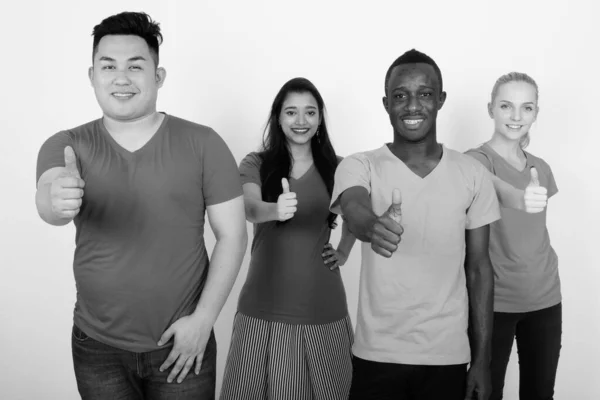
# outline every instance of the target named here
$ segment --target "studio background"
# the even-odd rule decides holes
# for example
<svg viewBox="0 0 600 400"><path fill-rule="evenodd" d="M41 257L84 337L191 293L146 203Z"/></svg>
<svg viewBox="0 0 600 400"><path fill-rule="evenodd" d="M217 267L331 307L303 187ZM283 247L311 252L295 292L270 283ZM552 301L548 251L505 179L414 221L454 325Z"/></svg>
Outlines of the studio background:
<svg viewBox="0 0 600 400"><path fill-rule="evenodd" d="M0 197L0 398L9 400L34 399L78 399L69 346L75 290L72 268L75 227L51 227L40 220L34 207L36 154L44 140L58 131L77 126L102 116L87 77L92 51L92 28L105 17L123 11L146 11L161 24L165 40L160 52L161 64L167 71L166 83L159 93L158 110L213 127L226 141L238 162L249 152L257 149L272 100L283 83L295 76L306 76L319 88L326 102L331 135L336 151L343 156L377 147L392 140L392 131L381 101L385 71L394 59L412 47L431 55L441 68L448 97L438 117L438 140L460 152L489 140L494 127L485 110L493 83L500 75L516 69L532 75L540 86L540 115L532 130L530 150L551 164L560 192L549 201L548 224L552 243L558 254L563 296L563 344L556 386L556 399L600 400L600 264L591 255L599 237L598 124L598 76L600 28L594 27L598 13L592 1L437 1L417 2L387 1L350 2L336 1L120 1L88 2L67 0L14 2L3 10L1 56L0 126L2 130ZM215 327L218 343L218 391L220 387L238 295L246 276L250 257L249 250L234 288ZM343 271L352 321L356 320L360 247L356 245ZM518 399L518 369L514 353L507 374L505 399ZM210 252L215 241L209 228L205 239ZM340 229L335 230L331 242L338 244Z"/></svg>

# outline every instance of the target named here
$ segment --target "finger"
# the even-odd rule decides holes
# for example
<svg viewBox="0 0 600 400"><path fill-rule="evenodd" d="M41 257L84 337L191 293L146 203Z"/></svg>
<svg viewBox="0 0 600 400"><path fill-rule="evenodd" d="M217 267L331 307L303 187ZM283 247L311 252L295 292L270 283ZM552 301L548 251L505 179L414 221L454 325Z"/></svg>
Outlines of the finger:
<svg viewBox="0 0 600 400"><path fill-rule="evenodd" d="M329 264L333 262L337 262L338 260L338 259L337 255L335 255L330 257L325 260L325 264Z"/></svg>
<svg viewBox="0 0 600 400"><path fill-rule="evenodd" d="M196 375L199 375L201 370L202 363L203 357L203 353L202 356L200 356L196 357L195 370Z"/></svg>
<svg viewBox="0 0 600 400"><path fill-rule="evenodd" d="M322 254L323 257L331 256L331 255L335 254L335 250L331 249L324 251Z"/></svg>
<svg viewBox="0 0 600 400"><path fill-rule="evenodd" d="M179 383L183 382L183 381L187 375L194 364L195 357L190 357L186 362L182 370L177 379L178 384Z"/></svg>
<svg viewBox="0 0 600 400"><path fill-rule="evenodd" d="M374 235L371 240L371 243L381 248L386 250L391 253L397 250L397 244L389 241L384 238L380 236Z"/></svg>
<svg viewBox="0 0 600 400"><path fill-rule="evenodd" d="M76 188L66 188L62 190L62 198L66 200L73 199L80 199L82 198L84 193L82 189Z"/></svg>
<svg viewBox="0 0 600 400"><path fill-rule="evenodd" d="M377 223L374 227L374 233L384 238L391 243L396 244L400 242L400 238L404 231L404 228L399 224L390 218L380 218Z"/></svg>
<svg viewBox="0 0 600 400"><path fill-rule="evenodd" d="M69 210L63 210L59 212L59 216L62 218L67 218L72 219L79 213L80 209L78 208L79 209Z"/></svg>
<svg viewBox="0 0 600 400"><path fill-rule="evenodd" d="M295 213L284 213L283 220L288 220L292 218L294 214Z"/></svg>
<svg viewBox="0 0 600 400"><path fill-rule="evenodd" d="M161 372L167 370L178 358L180 354L178 349L176 351L175 346L170 352L167 358L160 367L159 370Z"/></svg>
<svg viewBox="0 0 600 400"><path fill-rule="evenodd" d="M392 193L392 203L389 208L387 212L390 218L391 218L398 223L401 223L402 215L402 208L401 210L402 203L402 199L400 190L396 188Z"/></svg>
<svg viewBox="0 0 600 400"><path fill-rule="evenodd" d="M530 189L533 194L540 195L547 195L547 190L545 187L541 186L537 186L535 187L531 187L531 189Z"/></svg>
<svg viewBox="0 0 600 400"><path fill-rule="evenodd" d="M289 193L290 191L289 183L287 179L286 178L282 178L282 183L283 193Z"/></svg>
<svg viewBox="0 0 600 400"><path fill-rule="evenodd" d="M81 189L85 187L85 183L81 178L72 176L65 176L60 179L59 184L64 188L77 188Z"/></svg>
<svg viewBox="0 0 600 400"><path fill-rule="evenodd" d="M67 200L63 200L61 203L62 207L62 211L67 211L78 210L82 204L82 200L80 199L71 199Z"/></svg>
<svg viewBox="0 0 600 400"><path fill-rule="evenodd" d="M531 167L530 170L530 182L528 186L540 186L539 179L539 177L537 169L535 167Z"/></svg>
<svg viewBox="0 0 600 400"><path fill-rule="evenodd" d="M378 244L371 243L371 247L374 252L384 257L389 258L392 256L392 252L389 251L377 245Z"/></svg>
<svg viewBox="0 0 600 400"><path fill-rule="evenodd" d="M170 373L167 378L167 382L169 383L173 382L179 373L183 368L184 367L187 360L186 358L184 361L184 356L180 355L175 364L171 370Z"/></svg>
<svg viewBox="0 0 600 400"><path fill-rule="evenodd" d="M335 263L331 266L328 268L332 271L334 271L334 270L339 268L340 266L338 262Z"/></svg>
<svg viewBox="0 0 600 400"><path fill-rule="evenodd" d="M77 166L77 162L75 154L71 146L66 146L64 150L64 154L65 166L66 170L73 176L80 177L80 175Z"/></svg>
<svg viewBox="0 0 600 400"><path fill-rule="evenodd" d="M298 203L297 199L295 197L295 193L294 193L290 193L286 195L285 202L286 206L296 206ZM294 194L294 197L289 197L293 194Z"/></svg>
<svg viewBox="0 0 600 400"><path fill-rule="evenodd" d="M162 335L157 344L159 345L157 346L162 346L168 342L174 334L174 330L171 325Z"/></svg>

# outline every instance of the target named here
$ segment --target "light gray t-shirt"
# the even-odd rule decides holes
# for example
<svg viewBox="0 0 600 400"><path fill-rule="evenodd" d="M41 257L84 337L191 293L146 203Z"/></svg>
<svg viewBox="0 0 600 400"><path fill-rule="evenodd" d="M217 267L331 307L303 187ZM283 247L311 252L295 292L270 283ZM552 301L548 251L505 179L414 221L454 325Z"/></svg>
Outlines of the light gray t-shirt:
<svg viewBox="0 0 600 400"><path fill-rule="evenodd" d="M289 178L290 191L296 193L298 202L297 211L291 219L282 224L272 221L254 225L254 234L248 275L239 298L238 311L245 315L266 320L292 324L321 324L330 323L344 318L348 315L345 291L339 269L331 271L325 265L321 255L330 235L328 221L330 197L324 182L314 165L299 179ZM242 184L253 183L261 186L260 175L261 160L257 153L251 153L242 160L239 168Z"/></svg>
<svg viewBox="0 0 600 400"><path fill-rule="evenodd" d="M501 207L501 219L491 224L490 239L490 257L494 267L495 277L495 298L494 309L498 312L526 312L538 310L553 306L561 302L561 295L557 256L551 245L546 223L546 209L539 213L531 214L523 211ZM465 152L479 161L493 174L518 189L524 190L530 182L530 168L535 167L538 172L541 186L547 188L549 198L556 194L558 190L550 167L545 161L526 152L526 167L521 171L517 170L487 144Z"/></svg>

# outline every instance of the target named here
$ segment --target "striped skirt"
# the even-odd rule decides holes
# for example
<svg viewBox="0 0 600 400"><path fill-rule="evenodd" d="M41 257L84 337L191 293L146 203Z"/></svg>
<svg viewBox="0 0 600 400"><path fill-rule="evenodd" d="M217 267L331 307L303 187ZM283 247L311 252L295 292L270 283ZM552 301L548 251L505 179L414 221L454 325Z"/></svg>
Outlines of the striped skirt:
<svg viewBox="0 0 600 400"><path fill-rule="evenodd" d="M353 331L349 316L333 323L318 325L295 325L261 320L237 313L234 320L232 338L224 374L220 400L335 400L348 398L352 377L352 355Z"/></svg>

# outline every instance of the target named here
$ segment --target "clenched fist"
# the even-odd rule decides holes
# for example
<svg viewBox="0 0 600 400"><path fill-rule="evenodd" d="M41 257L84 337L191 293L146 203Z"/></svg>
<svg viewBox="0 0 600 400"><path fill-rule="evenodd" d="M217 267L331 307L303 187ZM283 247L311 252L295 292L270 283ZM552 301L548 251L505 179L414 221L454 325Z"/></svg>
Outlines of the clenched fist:
<svg viewBox="0 0 600 400"><path fill-rule="evenodd" d="M531 167L530 170L531 177L528 186L526 187L523 200L524 200L524 210L528 213L537 213L542 212L545 208L547 204L547 188L540 186L539 178L538 173L535 167Z"/></svg>
<svg viewBox="0 0 600 400"><path fill-rule="evenodd" d="M290 192L289 183L286 178L282 178L282 185L283 193L278 197L277 206L277 216L279 221L285 221L291 219L294 215L297 209L297 201L295 192Z"/></svg>
<svg viewBox="0 0 600 400"><path fill-rule="evenodd" d="M59 218L67 218L72 219L78 214L81 206L84 193L83 189L85 184L81 177L76 164L76 157L72 148L68 146L64 149L65 171L62 172L51 182L50 189L51 211Z"/></svg>

